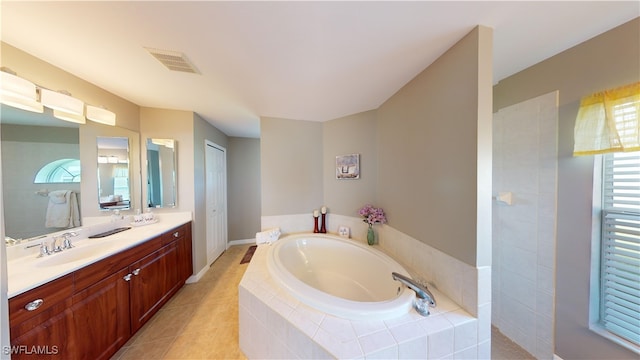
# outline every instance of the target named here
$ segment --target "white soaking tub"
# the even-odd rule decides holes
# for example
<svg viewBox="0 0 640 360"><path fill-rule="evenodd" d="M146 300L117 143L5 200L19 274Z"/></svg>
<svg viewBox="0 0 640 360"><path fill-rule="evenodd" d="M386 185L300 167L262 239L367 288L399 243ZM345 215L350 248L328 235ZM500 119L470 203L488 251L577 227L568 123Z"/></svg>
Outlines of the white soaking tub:
<svg viewBox="0 0 640 360"><path fill-rule="evenodd" d="M378 250L351 240L327 234L297 234L284 237L271 245L267 258L267 267L273 279L289 293L302 302L318 310L338 317L352 320L387 319L396 318L408 313L411 308L415 293L398 282L392 279L392 271L408 276L408 272L398 263Z"/></svg>

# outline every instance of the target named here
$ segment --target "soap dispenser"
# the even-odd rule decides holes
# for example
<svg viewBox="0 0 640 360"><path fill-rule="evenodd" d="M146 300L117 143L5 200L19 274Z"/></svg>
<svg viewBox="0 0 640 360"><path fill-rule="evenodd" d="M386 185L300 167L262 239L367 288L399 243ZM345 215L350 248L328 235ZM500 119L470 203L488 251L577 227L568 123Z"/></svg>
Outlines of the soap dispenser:
<svg viewBox="0 0 640 360"><path fill-rule="evenodd" d="M122 219L121 215L120 214L120 210L116 208L111 216L111 222L116 222Z"/></svg>

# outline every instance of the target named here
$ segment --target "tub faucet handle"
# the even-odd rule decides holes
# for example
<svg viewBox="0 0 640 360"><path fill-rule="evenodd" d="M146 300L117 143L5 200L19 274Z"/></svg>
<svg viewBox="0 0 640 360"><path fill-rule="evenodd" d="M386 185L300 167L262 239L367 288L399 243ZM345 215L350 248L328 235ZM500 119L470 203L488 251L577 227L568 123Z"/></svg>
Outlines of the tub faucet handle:
<svg viewBox="0 0 640 360"><path fill-rule="evenodd" d="M404 284L415 292L417 297L414 302L414 307L418 313L424 316L429 315L429 307L435 307L436 305L435 297L433 295L428 289L427 287L420 284L414 280L398 273L394 272L392 274L393 279L399 281Z"/></svg>

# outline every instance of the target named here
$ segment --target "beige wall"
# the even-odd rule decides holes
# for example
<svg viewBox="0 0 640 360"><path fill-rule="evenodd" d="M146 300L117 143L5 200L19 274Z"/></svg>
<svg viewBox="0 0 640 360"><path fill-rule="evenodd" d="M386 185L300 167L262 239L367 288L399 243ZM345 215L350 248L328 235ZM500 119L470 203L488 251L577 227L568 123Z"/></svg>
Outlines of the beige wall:
<svg viewBox="0 0 640 360"><path fill-rule="evenodd" d="M331 213L357 217L357 210L366 203L382 206L387 214L390 226L473 266L491 264L491 126L492 30L479 26L377 109L321 123L269 118L261 118L262 216L309 213L323 204L329 207ZM335 180L335 156L360 152L362 177L358 180Z"/></svg>
<svg viewBox="0 0 640 360"><path fill-rule="evenodd" d="M249 138L229 137L227 158L228 162L228 197L234 201L228 201L228 237L229 241L250 239L254 238L256 233L261 230L261 223L260 219L261 209L260 191L261 187L260 166L260 139Z"/></svg>
<svg viewBox="0 0 640 360"><path fill-rule="evenodd" d="M193 187L187 184L194 184L193 165L194 142L193 135L194 129L193 112L187 111L140 107L140 135L142 146L142 150L140 154L142 164L146 164L142 167L142 179L144 179L143 194L143 201L146 209L148 196L146 184L147 174L147 170L146 163L147 159L146 148L146 142L148 138L171 138L177 141L177 185L178 189L177 200L178 206L175 208L153 210L158 212L167 211L193 211L194 207L194 196Z"/></svg>
<svg viewBox="0 0 640 360"><path fill-rule="evenodd" d="M281 215L312 213L313 209L319 209L323 204L323 172L322 141L323 127L322 123L306 121L261 117L261 172L262 216Z"/></svg>
<svg viewBox="0 0 640 360"><path fill-rule="evenodd" d="M329 213L358 217L358 210L367 203L376 203L376 188L378 172L377 158L378 154L376 111L372 110L325 122L323 126L323 160L324 202L329 209ZM335 159L337 155L360 154L360 180L337 180L335 174Z"/></svg>
<svg viewBox="0 0 640 360"><path fill-rule="evenodd" d="M196 274L207 266L206 231L206 222L205 163L205 140L208 140L228 150L228 137L223 133L204 120L197 114L193 113L193 148L192 163L193 168L184 169L180 171L190 172L194 177L193 186L194 198L194 222L193 233L194 271ZM227 203L234 200L228 198Z"/></svg>
<svg viewBox="0 0 640 360"><path fill-rule="evenodd" d="M387 101L378 110L378 144L379 148L378 205L383 207L388 215L389 225L468 264L476 266L480 236L490 249L490 228L478 233L478 216L486 216L478 211L478 182L482 182L486 188L481 190L486 198L480 200L487 209L488 219L481 219L490 225L491 157L491 116L490 105L481 104L480 100L487 102L486 94L491 92L491 80L486 78L486 73L491 74L491 29L479 27L472 31ZM477 265L490 265L490 255L485 253ZM489 137L479 141L479 135ZM478 154L485 156L479 160Z"/></svg>
<svg viewBox="0 0 640 360"><path fill-rule="evenodd" d="M556 295L555 334L555 353L563 359L638 359L636 355L589 330L589 305L591 257L593 173L594 157L573 157L573 130L581 96L594 92L634 82L640 81L640 17L636 19L557 55L499 82L494 88L494 111L553 90L559 90L560 103L559 116L557 227Z"/></svg>

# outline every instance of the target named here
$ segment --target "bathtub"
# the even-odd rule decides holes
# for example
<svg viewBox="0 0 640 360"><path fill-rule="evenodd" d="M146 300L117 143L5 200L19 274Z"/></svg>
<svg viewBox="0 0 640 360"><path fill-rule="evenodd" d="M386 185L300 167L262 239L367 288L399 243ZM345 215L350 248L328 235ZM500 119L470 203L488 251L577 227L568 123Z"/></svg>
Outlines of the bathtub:
<svg viewBox="0 0 640 360"><path fill-rule="evenodd" d="M399 264L381 252L369 246L348 239L326 234L297 234L285 237L272 244L267 255L267 267L270 274L277 284L300 301L320 311L339 317L351 320L390 319L409 313L416 293L391 278L392 271L408 276L407 271Z"/></svg>

